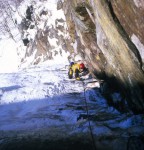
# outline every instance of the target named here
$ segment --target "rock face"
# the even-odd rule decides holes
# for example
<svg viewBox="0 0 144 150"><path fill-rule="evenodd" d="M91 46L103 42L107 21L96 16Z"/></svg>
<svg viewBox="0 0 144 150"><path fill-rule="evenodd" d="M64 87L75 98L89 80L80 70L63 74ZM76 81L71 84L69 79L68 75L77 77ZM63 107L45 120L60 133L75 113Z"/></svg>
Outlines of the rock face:
<svg viewBox="0 0 144 150"><path fill-rule="evenodd" d="M50 60L54 59L55 56L62 56L62 58L65 54L69 54L66 47L67 47L65 40L67 39L66 30L67 25L66 27L65 17L63 13L62 7L62 3L57 4L54 0L51 6L49 2L50 1L39 1L29 2L29 4L26 3L26 1L23 1L19 7L19 9L20 13L17 13L16 22L18 22L17 25L20 34L23 42L22 42L21 46L18 50L20 54L23 49L24 53L21 57L21 62L20 66L24 66L29 61L27 60L29 57L33 57L29 62L30 66L31 64L35 65L46 60ZM22 7L25 10L21 11ZM20 20L22 21L17 21Z"/></svg>
<svg viewBox="0 0 144 150"><path fill-rule="evenodd" d="M68 0L64 0L63 3L63 8L67 23L70 37L69 42L76 46L75 49L75 53L79 53L82 57L87 63L90 70L94 75L101 79L105 79L113 88L118 87L118 89L122 94L127 102L131 110L136 113L143 113L144 107L144 68L144 17L144 1L140 0L130 0L126 1L124 0L120 1L114 0L77 0L70 1ZM60 0L59 3L62 3Z"/></svg>

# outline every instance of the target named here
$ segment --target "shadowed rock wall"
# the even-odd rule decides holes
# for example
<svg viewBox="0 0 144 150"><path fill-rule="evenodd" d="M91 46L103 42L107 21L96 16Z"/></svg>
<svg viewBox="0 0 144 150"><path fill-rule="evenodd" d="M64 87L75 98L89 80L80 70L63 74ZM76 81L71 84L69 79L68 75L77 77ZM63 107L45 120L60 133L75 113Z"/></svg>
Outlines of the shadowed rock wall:
<svg viewBox="0 0 144 150"><path fill-rule="evenodd" d="M144 23L143 25L144 17L144 1L140 0L124 0L120 1L116 0L74 0L70 1L68 0L64 0L63 5L63 9L66 16L66 19L70 36L70 42L76 45L77 53L80 53L83 58L88 64L88 66L93 74L99 78L104 79L113 86L117 86L118 88L126 98L130 108L136 113L143 113L144 107L144 75L143 71L144 55Z"/></svg>

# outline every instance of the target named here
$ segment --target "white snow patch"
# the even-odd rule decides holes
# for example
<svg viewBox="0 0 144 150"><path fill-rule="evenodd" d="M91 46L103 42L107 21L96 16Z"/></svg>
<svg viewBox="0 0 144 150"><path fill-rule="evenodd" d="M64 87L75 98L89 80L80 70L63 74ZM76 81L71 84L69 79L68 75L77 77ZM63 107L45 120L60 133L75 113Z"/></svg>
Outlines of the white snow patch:
<svg viewBox="0 0 144 150"><path fill-rule="evenodd" d="M75 39L75 42L73 44L74 52L77 53L77 41Z"/></svg>
<svg viewBox="0 0 144 150"><path fill-rule="evenodd" d="M14 16L14 17L17 22L17 24L20 24L22 20L22 18L17 11Z"/></svg>
<svg viewBox="0 0 144 150"><path fill-rule="evenodd" d="M144 61L144 46L139 39L134 33L131 38L132 41L135 45L139 51L140 54L143 61Z"/></svg>
<svg viewBox="0 0 144 150"><path fill-rule="evenodd" d="M83 60L81 56L78 54L77 54L74 59L76 61L82 61Z"/></svg>
<svg viewBox="0 0 144 150"><path fill-rule="evenodd" d="M51 46L58 47L57 43L58 41L58 39L54 38L49 38L48 36L48 40Z"/></svg>
<svg viewBox="0 0 144 150"><path fill-rule="evenodd" d="M144 1L142 0L133 0L135 4L138 8L144 8Z"/></svg>
<svg viewBox="0 0 144 150"><path fill-rule="evenodd" d="M4 40L0 41L0 73L7 72L7 73L9 72L18 71L18 65L20 64L20 60L17 54L17 47L14 41L10 39L6 40Z"/></svg>

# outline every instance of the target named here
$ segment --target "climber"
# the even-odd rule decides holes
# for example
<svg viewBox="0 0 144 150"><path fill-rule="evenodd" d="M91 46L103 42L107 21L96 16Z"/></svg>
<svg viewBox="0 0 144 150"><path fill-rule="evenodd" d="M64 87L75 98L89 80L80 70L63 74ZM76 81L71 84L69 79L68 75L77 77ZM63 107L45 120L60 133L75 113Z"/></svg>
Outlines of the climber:
<svg viewBox="0 0 144 150"><path fill-rule="evenodd" d="M68 73L69 80L70 79L74 78L72 77L74 76L76 80L81 80L81 78L80 77L85 75L88 74L88 70L83 63L79 63L81 64L72 62L71 61Z"/></svg>

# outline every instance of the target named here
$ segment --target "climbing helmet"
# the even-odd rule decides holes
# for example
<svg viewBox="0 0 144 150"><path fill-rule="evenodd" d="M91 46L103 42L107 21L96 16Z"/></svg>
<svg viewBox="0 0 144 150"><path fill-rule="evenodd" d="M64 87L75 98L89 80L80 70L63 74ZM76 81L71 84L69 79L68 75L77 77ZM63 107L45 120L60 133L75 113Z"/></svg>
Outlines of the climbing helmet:
<svg viewBox="0 0 144 150"><path fill-rule="evenodd" d="M80 69L84 69L85 67L85 66L82 62L80 65Z"/></svg>

